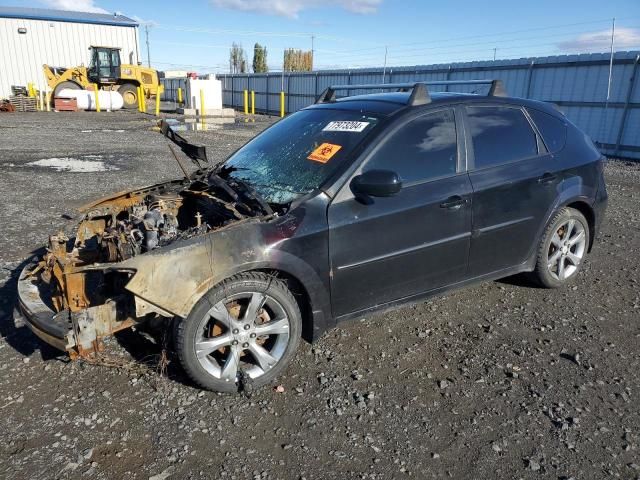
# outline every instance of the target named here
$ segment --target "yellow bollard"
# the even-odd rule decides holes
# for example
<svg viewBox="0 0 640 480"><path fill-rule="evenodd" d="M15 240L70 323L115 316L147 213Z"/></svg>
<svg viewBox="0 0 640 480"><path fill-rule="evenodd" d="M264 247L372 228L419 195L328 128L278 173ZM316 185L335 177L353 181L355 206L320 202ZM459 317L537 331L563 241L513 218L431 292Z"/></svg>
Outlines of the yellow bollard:
<svg viewBox="0 0 640 480"><path fill-rule="evenodd" d="M142 89L142 88L143 87L138 86L137 89L138 109L141 114L143 111Z"/></svg>
<svg viewBox="0 0 640 480"><path fill-rule="evenodd" d="M281 91L280 94L280 116L282 119L285 115L285 95L284 91Z"/></svg>
<svg viewBox="0 0 640 480"><path fill-rule="evenodd" d="M201 128L203 131L205 128L205 100L204 91L202 88L200 91L200 108Z"/></svg>
<svg viewBox="0 0 640 480"><path fill-rule="evenodd" d="M45 109L44 103L45 101L45 95L44 91L40 91L39 94L39 101L40 105L39 107L40 111L44 111Z"/></svg>
<svg viewBox="0 0 640 480"><path fill-rule="evenodd" d="M180 86L177 91L177 93L178 103L181 104L183 103L182 90L182 89Z"/></svg>
<svg viewBox="0 0 640 480"><path fill-rule="evenodd" d="M94 92L95 102L96 112L101 112L99 100L99 89L97 84L95 84L94 87Z"/></svg>
<svg viewBox="0 0 640 480"><path fill-rule="evenodd" d="M51 96L52 92L47 92L46 95L46 108L47 112L50 112L51 110Z"/></svg>
<svg viewBox="0 0 640 480"><path fill-rule="evenodd" d="M157 90L156 96L155 111L155 115L158 116L160 115L160 96L163 90L163 86L159 86Z"/></svg>
<svg viewBox="0 0 640 480"><path fill-rule="evenodd" d="M245 115L248 115L248 90L244 90L244 111Z"/></svg>
<svg viewBox="0 0 640 480"><path fill-rule="evenodd" d="M255 115L255 91L252 90L251 93L251 114L254 115Z"/></svg>

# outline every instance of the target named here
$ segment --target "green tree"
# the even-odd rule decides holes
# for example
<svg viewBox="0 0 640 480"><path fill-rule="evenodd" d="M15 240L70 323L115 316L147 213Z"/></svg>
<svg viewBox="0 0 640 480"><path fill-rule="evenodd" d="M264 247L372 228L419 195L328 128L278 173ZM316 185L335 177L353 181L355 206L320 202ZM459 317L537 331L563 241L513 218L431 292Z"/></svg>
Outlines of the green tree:
<svg viewBox="0 0 640 480"><path fill-rule="evenodd" d="M253 63L252 65L254 73L264 73L268 72L267 59L267 50L265 46L261 46L258 42L254 46Z"/></svg>

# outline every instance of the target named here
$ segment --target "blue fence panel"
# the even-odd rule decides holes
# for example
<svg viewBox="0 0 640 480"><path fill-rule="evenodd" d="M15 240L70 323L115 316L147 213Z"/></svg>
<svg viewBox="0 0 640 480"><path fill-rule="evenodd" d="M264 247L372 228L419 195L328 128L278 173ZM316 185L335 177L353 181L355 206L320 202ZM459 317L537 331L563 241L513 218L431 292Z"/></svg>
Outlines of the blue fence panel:
<svg viewBox="0 0 640 480"><path fill-rule="evenodd" d="M288 114L312 104L320 93L329 86L341 84L407 83L421 81L488 79L502 79L510 95L556 103L569 119L581 128L595 140L605 154L640 159L640 52L616 52L614 56L610 94L607 102L610 56L606 54L591 54L571 55L405 67L396 67L285 73L223 75L223 104L234 108L243 109L243 89L256 91L256 110L263 113L278 114L280 109L279 93L282 89L286 93L285 109ZM432 86L430 91L446 91L486 93L488 87L462 86ZM370 93L370 90L353 90L348 94Z"/></svg>

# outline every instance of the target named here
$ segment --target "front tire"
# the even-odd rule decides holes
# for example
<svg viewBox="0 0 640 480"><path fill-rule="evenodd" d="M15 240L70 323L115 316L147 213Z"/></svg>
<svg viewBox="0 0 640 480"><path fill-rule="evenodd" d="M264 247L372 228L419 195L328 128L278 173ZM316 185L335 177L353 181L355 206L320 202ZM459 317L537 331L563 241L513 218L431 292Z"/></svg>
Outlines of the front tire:
<svg viewBox="0 0 640 480"><path fill-rule="evenodd" d="M191 379L201 387L209 390L223 392L234 392L251 387L256 388L270 383L284 370L293 357L300 341L302 324L300 311L296 301L284 282L274 277L258 272L252 272L234 276L210 290L194 307L188 316L178 324L176 347L181 364Z"/></svg>
<svg viewBox="0 0 640 480"><path fill-rule="evenodd" d="M131 109L138 108L138 95L137 86L133 84L129 83L125 83L118 87L118 92L122 95L124 103L124 108Z"/></svg>
<svg viewBox="0 0 640 480"><path fill-rule="evenodd" d="M558 288L570 282L574 279L581 268L585 259L590 239L589 225L585 217L579 211L572 208L563 208L553 217L546 229L539 246L536 266L533 275L536 281L541 285L547 288Z"/></svg>

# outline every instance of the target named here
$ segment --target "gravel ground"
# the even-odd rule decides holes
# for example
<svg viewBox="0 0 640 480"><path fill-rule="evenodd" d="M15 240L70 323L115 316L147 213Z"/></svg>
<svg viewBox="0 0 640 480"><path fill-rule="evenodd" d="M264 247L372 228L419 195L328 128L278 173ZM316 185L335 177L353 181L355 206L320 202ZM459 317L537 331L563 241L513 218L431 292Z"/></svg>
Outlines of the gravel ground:
<svg viewBox="0 0 640 480"><path fill-rule="evenodd" d="M123 112L108 114L0 114L0 194L5 199L0 210L0 378L0 478L184 479L188 478L325 479L445 478L640 478L640 295L638 290L640 259L640 164L611 161L606 169L610 198L608 217L595 248L574 286L554 291L534 288L518 277L462 290L434 300L344 324L313 345L304 344L281 382L283 391L265 389L242 396L220 395L195 389L170 354L166 369L158 339L143 332L125 332L109 342L107 356L99 364L73 363L23 329L14 329L11 317L17 271L34 247L44 244L48 235L66 226L61 216L84 202L110 192L174 177L179 173L163 138L152 130L155 120L140 114ZM208 146L211 160L219 161L272 121L260 117L255 123L239 122L185 135ZM51 164L77 169L105 170L95 172L55 171Z"/></svg>

